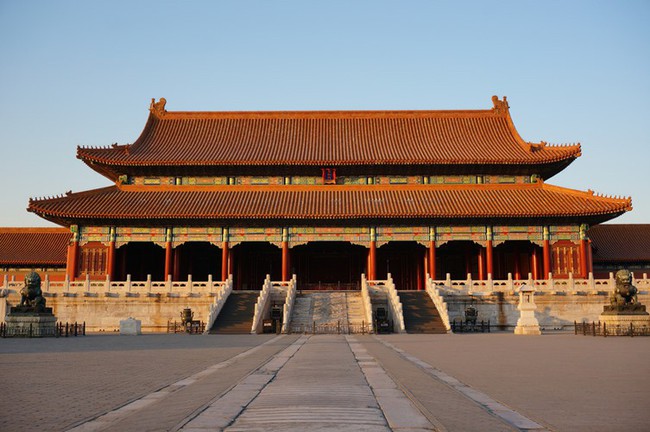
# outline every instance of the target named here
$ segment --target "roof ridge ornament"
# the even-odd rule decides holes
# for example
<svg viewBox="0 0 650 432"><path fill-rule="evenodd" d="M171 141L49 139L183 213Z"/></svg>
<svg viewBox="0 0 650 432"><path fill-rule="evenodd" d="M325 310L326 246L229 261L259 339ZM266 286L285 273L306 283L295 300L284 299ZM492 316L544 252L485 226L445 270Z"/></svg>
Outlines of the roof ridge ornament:
<svg viewBox="0 0 650 432"><path fill-rule="evenodd" d="M509 108L509 107L506 96L503 96L503 100L500 100L498 96L497 95L493 95L492 97L492 101L494 105L492 110L496 113L499 113L504 114L508 112Z"/></svg>
<svg viewBox="0 0 650 432"><path fill-rule="evenodd" d="M166 103L166 99L161 97L157 103L154 98L152 98L150 106L150 112L159 116L163 115L167 112L165 108Z"/></svg>

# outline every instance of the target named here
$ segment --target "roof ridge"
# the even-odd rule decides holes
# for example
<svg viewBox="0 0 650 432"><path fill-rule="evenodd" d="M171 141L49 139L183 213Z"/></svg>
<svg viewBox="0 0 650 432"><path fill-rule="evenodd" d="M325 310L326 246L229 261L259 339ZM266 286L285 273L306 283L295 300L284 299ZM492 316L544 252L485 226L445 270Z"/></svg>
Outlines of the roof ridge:
<svg viewBox="0 0 650 432"><path fill-rule="evenodd" d="M486 116L503 115L508 108L505 96L503 101L499 101L497 96L493 96L494 107L490 109L480 109L470 110L466 109L432 110L261 110L239 111L166 111L166 98L160 98L157 103L153 97L149 109L152 115L160 119L185 118L189 117L204 118L283 118L339 118L343 119L356 118L419 117L454 115L462 114L469 115Z"/></svg>

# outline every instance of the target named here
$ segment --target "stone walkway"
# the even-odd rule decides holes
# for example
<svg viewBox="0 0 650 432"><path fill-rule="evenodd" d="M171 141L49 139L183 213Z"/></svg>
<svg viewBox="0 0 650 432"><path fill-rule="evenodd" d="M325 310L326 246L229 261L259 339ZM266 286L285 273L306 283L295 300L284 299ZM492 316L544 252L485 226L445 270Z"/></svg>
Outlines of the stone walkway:
<svg viewBox="0 0 650 432"><path fill-rule="evenodd" d="M103 431L234 431L291 430L410 431L427 430L450 431L585 431L646 430L650 420L650 374L646 373L650 349L649 338L596 338L561 334L519 338L510 334L471 335L301 336L249 335L149 335L134 337L100 335L63 339L0 339L0 431L48 430ZM33 407L27 416L23 410L26 406Z"/></svg>

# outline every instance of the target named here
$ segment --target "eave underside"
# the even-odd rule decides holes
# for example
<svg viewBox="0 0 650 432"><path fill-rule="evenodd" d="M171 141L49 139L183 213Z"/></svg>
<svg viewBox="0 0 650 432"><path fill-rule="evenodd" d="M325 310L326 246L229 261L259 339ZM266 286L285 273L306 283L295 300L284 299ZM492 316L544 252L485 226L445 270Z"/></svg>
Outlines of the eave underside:
<svg viewBox="0 0 650 432"><path fill-rule="evenodd" d="M419 176L442 175L538 175L544 179L548 179L560 172L574 161L575 157L543 164L498 164L494 163L474 164L386 164L360 165L341 165L328 163L309 165L266 165L262 166L230 165L111 165L85 160L86 165L114 182L122 175L134 176L320 176L322 167L332 167L337 168L337 176L384 175L408 175Z"/></svg>

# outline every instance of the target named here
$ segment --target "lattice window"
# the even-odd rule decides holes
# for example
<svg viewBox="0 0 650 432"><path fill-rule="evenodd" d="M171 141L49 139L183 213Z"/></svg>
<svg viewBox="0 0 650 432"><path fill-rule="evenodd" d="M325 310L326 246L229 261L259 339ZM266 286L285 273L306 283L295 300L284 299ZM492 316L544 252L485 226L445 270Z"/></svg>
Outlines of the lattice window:
<svg viewBox="0 0 650 432"><path fill-rule="evenodd" d="M103 275L106 273L107 259L107 248L101 244L95 245L91 245L90 243L80 248L80 253L78 263L78 274L83 276L87 274L91 276Z"/></svg>
<svg viewBox="0 0 650 432"><path fill-rule="evenodd" d="M584 277L580 273L580 258L579 245L569 241L557 241L552 248L553 274L556 277L568 277L570 272L575 277Z"/></svg>

